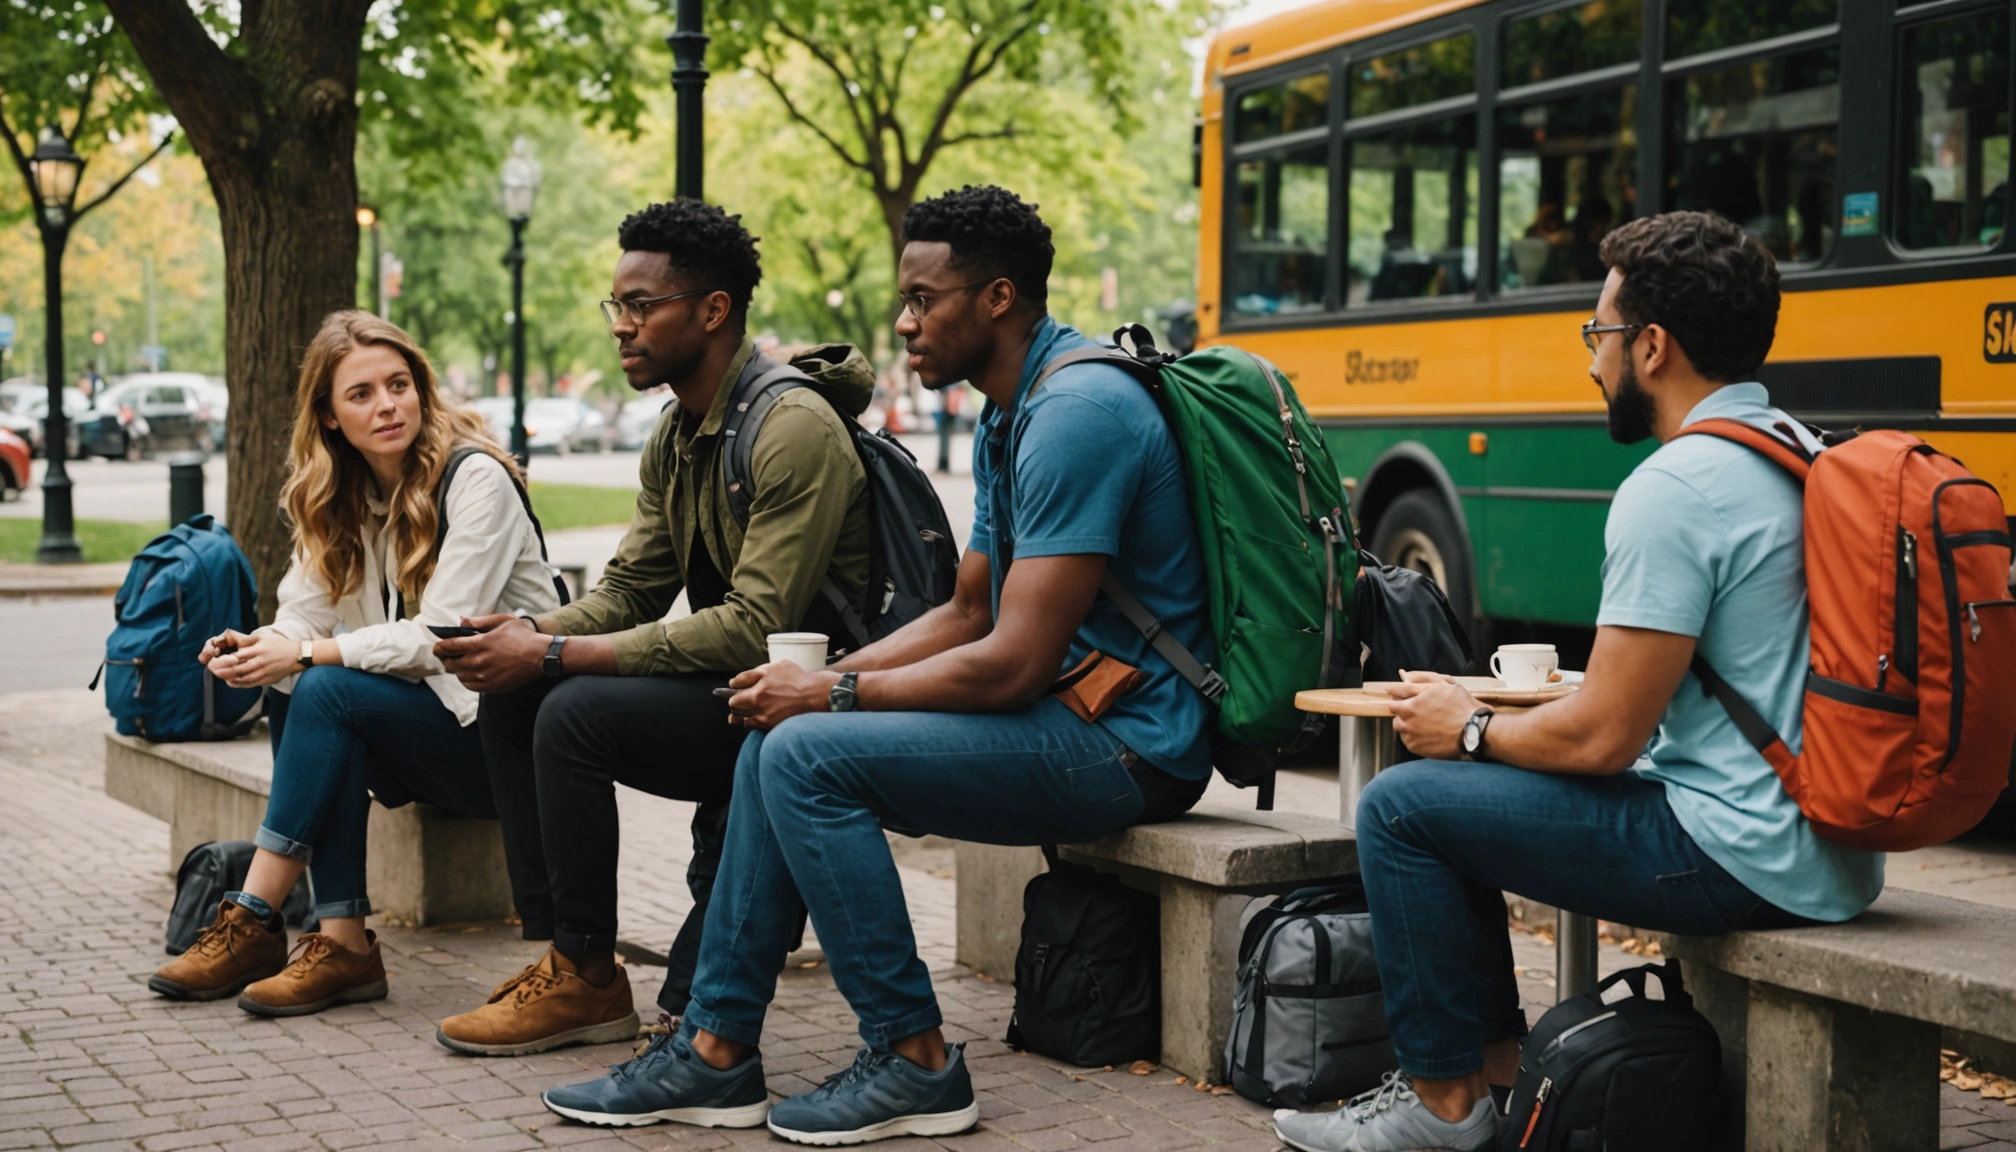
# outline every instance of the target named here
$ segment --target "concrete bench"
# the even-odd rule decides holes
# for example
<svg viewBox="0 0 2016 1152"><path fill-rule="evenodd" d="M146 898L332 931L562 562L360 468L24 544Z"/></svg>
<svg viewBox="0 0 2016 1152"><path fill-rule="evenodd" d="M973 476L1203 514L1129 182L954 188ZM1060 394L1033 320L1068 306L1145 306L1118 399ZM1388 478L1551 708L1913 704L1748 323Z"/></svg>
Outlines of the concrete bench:
<svg viewBox="0 0 2016 1152"><path fill-rule="evenodd" d="M1288 812L1260 812L1219 805L1203 806L1171 822L1141 826L1093 843L1062 846L1062 856L1119 874L1132 886L1159 894L1162 979L1162 1064L1198 1079L1218 1080L1225 1036L1230 1031L1240 916L1253 898L1357 874L1356 843L1335 819ZM958 959L979 971L1010 979L1021 933L1023 889L1029 879L1045 869L1040 849L1004 848L960 842L956 849Z"/></svg>
<svg viewBox="0 0 2016 1152"><path fill-rule="evenodd" d="M1703 938L1661 936L1668 953L1682 958L1689 989L1722 1038L1731 1117L1730 1146L1761 1152L1901 1152L1938 1147L1940 1102L1936 1074L1943 1029L1986 1039L1989 1044L2016 1044L2016 911L1921 893L1890 890L1861 916L1845 924Z"/></svg>
<svg viewBox="0 0 2016 1152"><path fill-rule="evenodd" d="M465 818L420 802L393 809L372 804L368 832L367 885L375 913L416 926L504 918L512 913L512 902L497 822ZM139 738L108 734L105 738L105 789L108 795L170 824L170 844L166 866L172 875L189 848L212 840L251 840L264 814L271 785L272 759L269 740L263 730L234 741L153 744Z"/></svg>

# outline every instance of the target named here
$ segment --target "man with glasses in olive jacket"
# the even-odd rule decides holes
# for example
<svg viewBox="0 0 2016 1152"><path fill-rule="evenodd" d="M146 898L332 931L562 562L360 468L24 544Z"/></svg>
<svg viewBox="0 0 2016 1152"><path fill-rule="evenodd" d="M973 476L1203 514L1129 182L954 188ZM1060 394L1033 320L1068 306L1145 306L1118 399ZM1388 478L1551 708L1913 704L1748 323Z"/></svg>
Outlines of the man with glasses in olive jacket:
<svg viewBox="0 0 2016 1152"><path fill-rule="evenodd" d="M873 372L857 350L834 345L794 361L816 384L782 393L755 442L747 527L730 510L721 460L723 420L736 382L762 364L746 331L746 313L761 270L754 237L716 206L685 199L650 206L623 221L612 298L601 303L627 379L638 390L669 383L673 396L642 453L637 513L597 587L573 604L535 618L495 616L467 621L482 635L442 641L437 650L447 668L484 696L479 721L526 940L552 939L551 949L474 1011L443 1020L437 1037L451 1049L480 1055L513 1055L635 1037L637 1023L626 976L616 963L617 784L699 804L688 880L696 903L673 946L660 1006L676 1016L684 1011L722 842L736 758L746 729L730 726L725 702L713 694L736 672L766 663L766 635L803 627L840 635L840 623L819 592L827 577L851 597L866 581L870 541L866 475L836 404L858 414L872 398ZM683 589L691 615L664 619Z"/></svg>

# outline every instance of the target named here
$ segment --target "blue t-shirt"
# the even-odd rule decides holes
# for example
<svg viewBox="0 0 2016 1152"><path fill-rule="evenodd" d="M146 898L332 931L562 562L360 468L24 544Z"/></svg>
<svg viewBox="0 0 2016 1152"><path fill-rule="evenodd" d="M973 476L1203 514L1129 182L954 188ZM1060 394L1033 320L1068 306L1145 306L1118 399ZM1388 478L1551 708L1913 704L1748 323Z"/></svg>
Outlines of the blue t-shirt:
<svg viewBox="0 0 2016 1152"><path fill-rule="evenodd" d="M1104 554L1111 570L1191 653L1207 664L1217 658L1207 619L1205 575L1179 449L1151 395L1122 369L1091 363L1062 369L1031 398L1028 390L1041 368L1059 356L1094 343L1076 330L1045 317L1034 331L1016 394L1016 413L989 404L979 420L974 442L975 514L970 548L995 559L993 596L997 618L1004 571L996 541L1007 544L1013 561L1051 555ZM1202 695L1179 676L1114 605L1101 595L1074 636L1060 676L1095 650L1145 671L1147 682L1119 699L1099 722L1111 735L1161 770L1184 780L1204 779L1211 769L1206 729L1210 711ZM1001 467L1011 429L1016 439L1011 501Z"/></svg>
<svg viewBox="0 0 2016 1152"><path fill-rule="evenodd" d="M1809 662L1809 623L1802 541L1803 501L1800 487L1776 465L1744 446L1699 435L1676 437L1638 466L1619 488L1608 517L1599 625L1635 627L1697 637L1697 652L1798 751L1801 743L1803 690ZM1784 789L1776 773L1689 671L1668 706L1647 755L1633 770L1664 785L1671 810L1703 851L1759 896L1786 910L1817 920L1844 921L1866 908L1883 889L1884 857L1821 840ZM1810 450L1820 448L1796 421L1770 406L1761 383L1722 386L1698 404L1683 423L1717 417L1795 429Z"/></svg>

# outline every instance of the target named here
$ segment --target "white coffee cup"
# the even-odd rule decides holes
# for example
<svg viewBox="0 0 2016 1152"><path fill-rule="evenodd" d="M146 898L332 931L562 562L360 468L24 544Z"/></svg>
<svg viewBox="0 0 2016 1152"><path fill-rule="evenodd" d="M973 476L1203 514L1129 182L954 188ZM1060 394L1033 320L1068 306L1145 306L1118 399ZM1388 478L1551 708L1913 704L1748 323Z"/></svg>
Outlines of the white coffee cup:
<svg viewBox="0 0 2016 1152"><path fill-rule="evenodd" d="M808 671L817 671L825 667L827 655L828 635L810 632L771 633L766 637L770 662L791 662Z"/></svg>
<svg viewBox="0 0 2016 1152"><path fill-rule="evenodd" d="M1500 646L1490 659L1491 670L1505 685L1507 689L1515 691L1535 691L1547 685L1551 674L1558 668L1558 654L1552 644L1512 644Z"/></svg>

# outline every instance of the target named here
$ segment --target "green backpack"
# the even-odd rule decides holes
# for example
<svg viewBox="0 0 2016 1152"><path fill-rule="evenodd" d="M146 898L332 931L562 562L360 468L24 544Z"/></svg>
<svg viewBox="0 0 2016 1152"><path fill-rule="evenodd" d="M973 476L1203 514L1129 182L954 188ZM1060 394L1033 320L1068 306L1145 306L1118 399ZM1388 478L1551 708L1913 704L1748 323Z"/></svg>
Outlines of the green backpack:
<svg viewBox="0 0 2016 1152"><path fill-rule="evenodd" d="M1297 691L1356 682L1358 648L1348 612L1355 595L1357 555L1339 473L1325 442L1280 369L1252 354L1230 346L1210 347L1180 358L1157 350L1147 329L1135 324L1115 331L1114 342L1131 341L1134 351L1105 346L1069 352L1046 365L1031 386L1031 395L1051 376L1070 365L1094 362L1121 367L1146 385L1167 418L1182 453L1205 566L1210 625L1218 647L1217 665L1207 668L1170 635L1144 606L1109 570L1101 588L1174 668L1217 706L1213 764L1234 784L1263 783L1262 806L1267 808L1275 753L1302 749L1322 729L1323 718L1294 708Z"/></svg>

